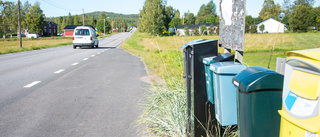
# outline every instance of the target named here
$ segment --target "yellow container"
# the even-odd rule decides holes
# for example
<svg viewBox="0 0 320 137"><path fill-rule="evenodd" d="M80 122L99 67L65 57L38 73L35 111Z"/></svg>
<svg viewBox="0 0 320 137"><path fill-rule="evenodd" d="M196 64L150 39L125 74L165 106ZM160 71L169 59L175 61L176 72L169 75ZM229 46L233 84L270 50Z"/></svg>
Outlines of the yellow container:
<svg viewBox="0 0 320 137"><path fill-rule="evenodd" d="M279 110L279 114L281 115L280 137L320 137L320 109L319 105L320 99L319 97L320 93L320 49L315 49L287 52L287 59L285 71L283 93L283 101L282 110Z"/></svg>

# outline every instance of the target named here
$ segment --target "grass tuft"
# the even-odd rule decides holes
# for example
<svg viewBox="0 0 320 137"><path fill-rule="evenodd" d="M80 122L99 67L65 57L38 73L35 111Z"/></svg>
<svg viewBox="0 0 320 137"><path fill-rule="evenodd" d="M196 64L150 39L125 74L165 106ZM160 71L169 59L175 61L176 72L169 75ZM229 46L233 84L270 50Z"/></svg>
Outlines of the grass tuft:
<svg viewBox="0 0 320 137"><path fill-rule="evenodd" d="M187 116L186 99L186 91L183 86L180 82L176 82L176 85L172 85L160 86L158 85L153 87L149 92L150 92L146 102L144 104L144 110L138 122L141 125L147 126L149 129L149 134L157 136L183 137L187 136L186 135L186 122L188 118Z"/></svg>

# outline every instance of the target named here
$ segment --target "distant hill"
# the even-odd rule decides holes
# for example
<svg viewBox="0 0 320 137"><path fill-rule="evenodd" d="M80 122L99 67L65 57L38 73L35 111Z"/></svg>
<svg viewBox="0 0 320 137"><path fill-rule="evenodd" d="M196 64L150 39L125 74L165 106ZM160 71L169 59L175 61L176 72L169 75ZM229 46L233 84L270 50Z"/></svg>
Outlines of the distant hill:
<svg viewBox="0 0 320 137"><path fill-rule="evenodd" d="M138 25L139 15L140 14L122 14L110 12L98 11L95 12L87 13L84 14L89 17L94 16L94 18L98 20L100 17L101 13L105 13L109 19L121 20L125 20L130 24L138 26L136 25Z"/></svg>

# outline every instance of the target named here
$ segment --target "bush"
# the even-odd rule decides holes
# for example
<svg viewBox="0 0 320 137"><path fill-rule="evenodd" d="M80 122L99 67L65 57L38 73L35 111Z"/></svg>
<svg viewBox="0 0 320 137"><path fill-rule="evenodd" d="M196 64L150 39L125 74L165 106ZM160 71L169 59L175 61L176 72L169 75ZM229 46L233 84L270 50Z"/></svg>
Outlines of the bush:
<svg viewBox="0 0 320 137"><path fill-rule="evenodd" d="M252 33L257 33L257 26L256 25L252 25L250 31Z"/></svg>
<svg viewBox="0 0 320 137"><path fill-rule="evenodd" d="M168 34L170 37L171 35L172 37L173 33L172 29L169 29Z"/></svg>
<svg viewBox="0 0 320 137"><path fill-rule="evenodd" d="M211 24L209 28L209 35L213 35L215 32L216 28Z"/></svg>
<svg viewBox="0 0 320 137"><path fill-rule="evenodd" d="M217 33L219 36L219 32L220 28L218 24L216 31L216 35Z"/></svg>
<svg viewBox="0 0 320 137"><path fill-rule="evenodd" d="M192 34L196 36L199 36L199 29L197 28L192 28L194 29L190 29L192 30Z"/></svg>
<svg viewBox="0 0 320 137"><path fill-rule="evenodd" d="M190 35L189 28L187 27L184 28L185 36L189 36Z"/></svg>
<svg viewBox="0 0 320 137"><path fill-rule="evenodd" d="M259 29L261 33L264 33L265 27L265 25L263 24L259 26Z"/></svg>
<svg viewBox="0 0 320 137"><path fill-rule="evenodd" d="M200 26L200 35L207 35L207 27L205 25L201 25L203 26Z"/></svg>

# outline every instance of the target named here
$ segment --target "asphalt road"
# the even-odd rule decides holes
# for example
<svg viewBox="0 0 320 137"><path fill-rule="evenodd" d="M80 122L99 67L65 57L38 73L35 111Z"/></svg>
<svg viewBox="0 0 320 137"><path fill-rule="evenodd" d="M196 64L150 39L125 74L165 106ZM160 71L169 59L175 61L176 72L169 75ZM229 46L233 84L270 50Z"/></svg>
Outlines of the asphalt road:
<svg viewBox="0 0 320 137"><path fill-rule="evenodd" d="M136 126L136 121L142 110L138 105L143 100L148 84L141 81L140 78L147 75L143 62L137 57L117 47L121 45L122 40L126 39L132 34L128 33L123 33L99 40L99 49L73 49L72 45L55 48L3 55L0 55L0 136L7 137L128 137L141 136L141 132Z"/></svg>

